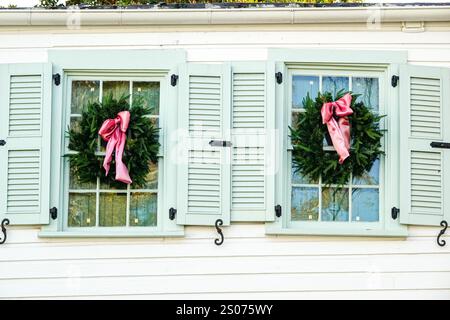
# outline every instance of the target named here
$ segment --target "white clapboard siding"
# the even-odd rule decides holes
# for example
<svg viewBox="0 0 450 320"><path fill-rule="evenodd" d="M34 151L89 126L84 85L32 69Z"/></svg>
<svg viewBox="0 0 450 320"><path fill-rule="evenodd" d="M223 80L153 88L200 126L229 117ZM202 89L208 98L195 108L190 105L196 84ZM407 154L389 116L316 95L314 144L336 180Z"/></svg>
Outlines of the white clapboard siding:
<svg viewBox="0 0 450 320"><path fill-rule="evenodd" d="M446 125L450 121L448 90L443 89L449 86L449 71L443 68L438 68L406 65L402 67L400 71L401 80L400 87L401 107L404 113L400 116L401 144L400 158L401 165L400 176L404 187L400 188L401 198L400 206L403 211L400 215L401 223L433 225L437 225L449 215L450 202L445 195L449 190L450 178L448 174L450 155L446 149L432 147L431 142L443 142L450 141L450 131Z"/></svg>
<svg viewBox="0 0 450 320"><path fill-rule="evenodd" d="M437 227L409 227L408 239L330 237L266 236L263 223L234 223L224 230L225 242L221 248L212 243L216 235L214 227L186 227L186 238L134 239L51 239L38 237L39 228L10 227L6 244L0 246L0 292L2 298L59 298L82 299L90 298L181 299L449 299L450 237L446 234L447 246L442 248L436 245ZM316 47L361 49L408 50L409 62L450 67L450 29L443 24L427 24L427 33L402 33L400 25L380 26L390 31L368 30L365 23L355 32L354 26L340 25L303 29L296 25L258 30L236 26L210 26L200 32L189 27L177 27L180 32L173 32L173 25L166 28L132 27L119 33L109 27L59 33L61 28L45 27L45 31L25 29L19 38L14 32L0 34L0 58L2 62L18 62L47 61L47 48L54 47L75 50L81 48L93 49L101 47L132 49L137 45L147 48L186 48L189 60L201 63L267 59L267 47L311 48Z"/></svg>
<svg viewBox="0 0 450 320"><path fill-rule="evenodd" d="M187 158L179 170L179 211L177 222L184 225L194 224L207 225L213 225L217 219L221 219L225 224L229 224L230 217L229 206L229 183L228 179L229 173L229 148L215 147L210 144L210 140L226 140L228 131L226 127L229 123L229 88L230 70L228 65L193 65L184 66L180 73L180 89L179 120L182 130L186 130L187 140L178 144Z"/></svg>
<svg viewBox="0 0 450 320"><path fill-rule="evenodd" d="M0 118L0 138L6 141L6 145L0 148L0 193L5 196L0 198L0 216L10 219L11 224L46 224L49 220L49 204L51 129L48 124L51 120L51 64L2 64L0 68L0 90L4 90L0 97L0 112L5 116Z"/></svg>

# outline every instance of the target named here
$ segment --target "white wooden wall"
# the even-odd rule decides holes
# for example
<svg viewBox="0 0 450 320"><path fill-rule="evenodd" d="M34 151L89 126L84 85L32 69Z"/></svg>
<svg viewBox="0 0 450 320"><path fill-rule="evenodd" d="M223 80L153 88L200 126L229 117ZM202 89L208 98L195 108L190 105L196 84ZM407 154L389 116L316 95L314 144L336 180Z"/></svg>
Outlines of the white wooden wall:
<svg viewBox="0 0 450 320"><path fill-rule="evenodd" d="M7 244L0 246L0 298L150 298L154 299L193 298L264 298L268 299L299 298L303 299L330 298L450 298L450 237L446 237L448 245L442 249L436 243L437 228L410 228L408 239L329 237L305 237L265 236L263 224L252 223L234 224L224 230L225 242L220 248L213 244L216 232L213 227L186 227L186 238L133 239L38 239L38 227L9 227ZM188 61L261 60L266 58L268 47L306 48L311 47L329 48L331 56L334 48L375 49L408 49L410 63L450 67L450 24L428 24L426 33L402 33L398 24L385 25L381 30L366 30L364 26L300 27L265 26L240 28L236 27L218 27L201 30L190 27L172 32L173 28L125 28L121 30L91 29L71 30L41 28L18 30L12 28L0 30L0 62L41 62L47 59L46 49L54 47L76 49L99 48L182 48L188 50Z"/></svg>

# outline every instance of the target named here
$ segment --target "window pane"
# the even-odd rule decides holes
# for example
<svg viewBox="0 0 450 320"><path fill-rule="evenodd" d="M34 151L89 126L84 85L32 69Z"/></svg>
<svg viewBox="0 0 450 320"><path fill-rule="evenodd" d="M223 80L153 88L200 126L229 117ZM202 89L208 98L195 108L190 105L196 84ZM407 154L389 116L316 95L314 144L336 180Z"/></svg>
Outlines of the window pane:
<svg viewBox="0 0 450 320"><path fill-rule="evenodd" d="M77 116L75 117L71 117L70 120L70 129L72 129L78 132L82 131L81 130L80 126L81 120L82 118Z"/></svg>
<svg viewBox="0 0 450 320"><path fill-rule="evenodd" d="M362 94L358 97L357 102L361 101L368 107L375 111L379 111L379 87L378 78L367 78L354 77L352 80L352 91L357 94Z"/></svg>
<svg viewBox="0 0 450 320"><path fill-rule="evenodd" d="M84 109L88 103L97 102L99 99L99 93L100 81L72 81L72 87L71 110L71 114L81 114Z"/></svg>
<svg viewBox="0 0 450 320"><path fill-rule="evenodd" d="M100 189L103 190L126 190L127 188L127 184L117 181L113 182L113 184L107 183L105 182L103 178L101 178L100 181ZM113 165L115 168L115 164L113 161L111 164L111 168ZM101 170L104 172L105 172L102 166ZM132 179L132 174L130 174L130 175ZM111 172L108 174L112 174Z"/></svg>
<svg viewBox="0 0 450 320"><path fill-rule="evenodd" d="M96 222L96 197L95 193L69 193L69 204L68 227L90 227L95 226Z"/></svg>
<svg viewBox="0 0 450 320"><path fill-rule="evenodd" d="M127 195L124 193L100 193L99 219L99 225L111 227L112 226L126 226L126 217Z"/></svg>
<svg viewBox="0 0 450 320"><path fill-rule="evenodd" d="M309 93L310 97L314 99L316 98L319 91L319 77L315 76L301 76L295 75L297 76L293 76L292 83L293 83L292 90L292 108L303 108L303 102L302 104L303 99L307 96L307 93Z"/></svg>
<svg viewBox="0 0 450 320"><path fill-rule="evenodd" d="M365 172L361 177L354 177L353 180L353 184L362 185L378 185L379 183L380 160L377 159L372 166L371 170L369 172Z"/></svg>
<svg viewBox="0 0 450 320"><path fill-rule="evenodd" d="M317 184L318 182L319 181L315 181L308 179L310 178L305 177L300 173L295 171L295 167L293 165L292 170L292 184Z"/></svg>
<svg viewBox="0 0 450 320"><path fill-rule="evenodd" d="M322 89L322 93L329 92L332 94L333 98L335 98L337 93L338 92L343 89L343 90L348 91L349 89L349 78L347 77L331 77L327 76L329 77L323 77Z"/></svg>
<svg viewBox="0 0 450 320"><path fill-rule="evenodd" d="M129 87L129 82L127 81L107 81L103 82L103 98L111 94L112 93L114 99L118 99L122 97L123 96L129 96L130 92Z"/></svg>
<svg viewBox="0 0 450 320"><path fill-rule="evenodd" d="M80 182L78 177L75 173L73 169L71 167L70 171L69 186L69 188L73 190L76 189L96 189L96 183L82 183Z"/></svg>
<svg viewBox="0 0 450 320"><path fill-rule="evenodd" d="M156 190L158 189L158 163L155 163L157 164L151 162L150 169L146 177L146 183L142 186L137 189L147 189ZM135 189L137 188L134 188L133 184L131 184L131 189Z"/></svg>
<svg viewBox="0 0 450 320"><path fill-rule="evenodd" d="M379 193L378 189L354 189L352 196L352 221L362 221L371 222L379 220Z"/></svg>
<svg viewBox="0 0 450 320"><path fill-rule="evenodd" d="M160 86L159 82L133 82L133 98L136 97L142 98L145 106L153 108L152 115L158 115L159 113L160 89L159 91Z"/></svg>
<svg viewBox="0 0 450 320"><path fill-rule="evenodd" d="M319 204L319 188L304 188L292 187L291 210L291 217L292 221L313 220L318 220Z"/></svg>
<svg viewBox="0 0 450 320"><path fill-rule="evenodd" d="M129 226L157 226L157 194L153 193L132 193L131 196L130 219Z"/></svg>
<svg viewBox="0 0 450 320"><path fill-rule="evenodd" d="M349 221L349 206L348 189L324 188L322 191L322 214L321 219L324 221Z"/></svg>

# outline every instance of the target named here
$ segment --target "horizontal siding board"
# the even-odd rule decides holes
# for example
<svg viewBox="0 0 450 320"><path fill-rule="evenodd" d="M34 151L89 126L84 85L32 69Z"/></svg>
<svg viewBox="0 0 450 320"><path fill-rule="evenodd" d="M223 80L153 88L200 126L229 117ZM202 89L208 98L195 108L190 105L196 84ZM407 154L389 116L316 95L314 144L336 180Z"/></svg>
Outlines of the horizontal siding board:
<svg viewBox="0 0 450 320"><path fill-rule="evenodd" d="M383 274L363 273L337 274L261 274L239 275L209 275L189 276L121 277L112 278L108 277L85 278L71 277L64 279L45 279L5 280L1 281L2 290L0 293L0 297L5 297L17 295L40 296L40 295L49 296L68 295L76 290L88 295L123 294L138 294L157 293L162 294L182 292L197 293L206 293L211 292L211 283L214 283L214 292L254 292L277 291L283 290L292 291L338 290L362 290L373 289L385 290L450 289L450 272L432 272L422 273L406 272Z"/></svg>

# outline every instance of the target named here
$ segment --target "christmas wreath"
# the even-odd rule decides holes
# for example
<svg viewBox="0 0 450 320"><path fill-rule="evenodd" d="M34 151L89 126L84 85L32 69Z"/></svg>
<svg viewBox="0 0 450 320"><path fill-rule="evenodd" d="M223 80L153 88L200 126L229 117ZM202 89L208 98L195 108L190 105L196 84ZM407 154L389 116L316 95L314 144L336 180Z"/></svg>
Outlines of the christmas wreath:
<svg viewBox="0 0 450 320"><path fill-rule="evenodd" d="M127 183L131 183L131 179L134 186L138 187L144 185L152 162L156 164L159 147L159 130L153 123L150 117L152 109L144 105L142 98L138 97L133 99L133 103L130 108L128 96L123 96L118 99L114 99L112 94L105 97L101 103L97 102L88 103L84 109L79 125L70 127L68 131L69 149L77 152L69 155L71 169L81 183L95 183L98 177L104 183L116 187L120 185L116 173L124 170L130 179ZM111 156L108 162L104 160L105 156L98 148L99 140L102 147L106 148L107 154L110 147L108 139L112 140L117 137L117 145L111 145ZM123 151L118 154L120 144ZM105 161L109 170L105 170ZM115 146L115 157L112 151ZM126 118L126 125L122 124ZM104 127L109 132L105 133ZM120 154L122 159L117 159ZM99 139L100 133L103 139Z"/></svg>
<svg viewBox="0 0 450 320"><path fill-rule="evenodd" d="M384 131L380 127L380 120L384 117L375 114L361 102L355 102L358 96L348 92L339 91L334 100L330 92L319 94L314 101L309 95L303 99L304 112L299 113L298 117L293 121L293 125L290 129L291 142L293 147L292 158L294 170L313 181L319 181L320 177L324 185L336 184L340 186L347 184L351 176L361 177L365 172L370 170L375 160L383 154L381 147L381 140ZM344 160L337 152L336 141L330 137L329 130L336 130L325 124L323 115L325 107L341 102L347 98L350 111L340 120L333 109L331 118L335 120L337 130L339 130L337 123L346 125L349 141L348 145L349 149ZM329 146L324 146L324 139ZM335 148L329 147L333 144Z"/></svg>

